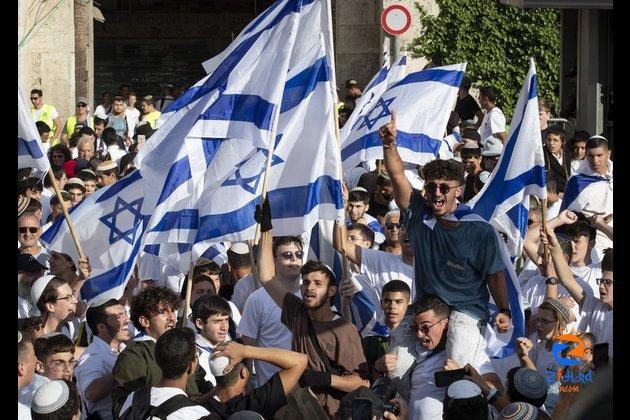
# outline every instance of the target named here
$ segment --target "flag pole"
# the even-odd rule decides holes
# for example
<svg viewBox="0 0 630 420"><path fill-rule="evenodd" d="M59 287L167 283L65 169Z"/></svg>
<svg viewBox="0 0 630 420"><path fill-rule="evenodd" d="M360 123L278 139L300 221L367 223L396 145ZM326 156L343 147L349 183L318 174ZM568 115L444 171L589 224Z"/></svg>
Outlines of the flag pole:
<svg viewBox="0 0 630 420"><path fill-rule="evenodd" d="M541 199L541 207L542 227L544 232L546 233L547 228L546 213L547 203L547 199L545 198L546 199ZM547 265L548 259L548 244L544 242L543 247L543 264Z"/></svg>
<svg viewBox="0 0 630 420"><path fill-rule="evenodd" d="M249 256L250 264L252 268L252 276L253 276L256 289L260 288L261 286L261 282L260 284L259 277L256 262L254 256L254 252L252 242L252 240L248 238L247 243L249 251Z"/></svg>
<svg viewBox="0 0 630 420"><path fill-rule="evenodd" d="M83 250L78 237L76 233L71 219L68 210L66 203L61 194L57 181L52 168L48 170L48 174L50 179L56 195L59 199L59 202L62 208L63 213L68 225L71 235L81 259L85 258L85 254Z"/></svg>
<svg viewBox="0 0 630 420"><path fill-rule="evenodd" d="M192 253L191 251L191 256L189 270L187 277L186 293L185 298L185 303L181 326L185 328L187 317L188 319L192 291L193 279L194 266ZM218 295L218 291L217 292Z"/></svg>

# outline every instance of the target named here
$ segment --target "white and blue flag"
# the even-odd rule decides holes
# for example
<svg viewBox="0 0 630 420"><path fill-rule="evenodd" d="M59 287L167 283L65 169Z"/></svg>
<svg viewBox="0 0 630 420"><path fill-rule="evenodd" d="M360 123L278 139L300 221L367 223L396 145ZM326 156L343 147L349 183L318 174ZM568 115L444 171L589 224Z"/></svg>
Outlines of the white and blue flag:
<svg viewBox="0 0 630 420"><path fill-rule="evenodd" d="M506 266L504 273L509 302L512 313L512 327L508 333L499 334L490 326L486 330L487 352L491 358L503 358L513 354L516 338L525 336L522 295L512 261L521 252L523 240L527 229L530 194L544 200L547 196L543 149L540 140L540 125L538 115L537 80L534 62L530 58L530 67L520 92L507 141L502 154L489 180L478 194L465 205L461 205L454 215L459 221L476 220L485 220L494 227L496 232L506 234L506 240L497 234L503 262ZM490 308L491 315L497 312L496 305L491 301Z"/></svg>
<svg viewBox="0 0 630 420"><path fill-rule="evenodd" d="M18 168L25 168L30 167L41 177L45 176L50 167L50 163L45 153L37 128L33 119L23 91L18 84Z"/></svg>
<svg viewBox="0 0 630 420"><path fill-rule="evenodd" d="M401 80L387 85L387 89L379 96L372 97L367 107L349 128L348 136L342 137L341 154L344 170L350 170L362 162L372 159L382 159L382 144L378 135L378 129L390 120L392 111L396 111L397 119L397 147L402 160L409 163L424 164L438 157L448 119L464 74L466 63L439 67L408 74Z"/></svg>
<svg viewBox="0 0 630 420"><path fill-rule="evenodd" d="M98 190L70 210L72 221L85 254L89 257L92 273L81 289L81 297L89 302L95 301L102 302L112 298L118 299L122 296L127 281L132 273L146 227L158 197L146 194L143 187L143 179L139 171L135 170L120 180L104 188ZM41 237L42 242L47 244L49 250L67 254L76 262L79 258L78 252L74 243L64 216L59 216L56 220Z"/></svg>

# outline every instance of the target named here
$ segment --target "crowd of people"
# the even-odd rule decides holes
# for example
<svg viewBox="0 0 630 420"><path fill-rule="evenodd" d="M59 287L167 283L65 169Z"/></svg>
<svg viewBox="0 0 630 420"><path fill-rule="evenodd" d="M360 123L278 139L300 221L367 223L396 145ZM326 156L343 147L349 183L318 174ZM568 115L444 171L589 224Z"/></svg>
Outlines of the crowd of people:
<svg viewBox="0 0 630 420"><path fill-rule="evenodd" d="M613 353L612 149L604 137L579 130L567 135L561 126L548 124L552 107L539 98L539 114L547 177L547 202L531 198L522 255L513 262L522 292L526 332L516 339L511 352L494 358L487 355L488 331L509 336L514 329L514 307L509 303L501 238L487 222L454 217L483 187L495 169L507 139L506 120L494 87L481 87L477 102L469 92L472 82L465 77L445 131L440 158L421 166L403 162L398 152L395 117L379 129L384 159L365 163L347 175L342 189L347 220L334 223L331 246L345 256L347 273L340 279L324 261L308 260L303 236L274 237L268 201L257 207L255 217L263 232L255 256L245 242L229 243L225 265L201 257L179 288L162 278L145 278L136 268L120 299L84 301L81 290L91 277L90 256L75 261L68 255L47 249L39 238L63 213L62 202L71 208L98 190L134 172L134 156L158 127L160 112L181 93L171 90L159 101L149 95L139 100L126 84L115 97L106 91L92 115L86 98L76 98L76 113L64 122L39 88L31 91L32 114L61 192L58 197L49 178L34 177L30 168L18 169L18 418L23 419L239 419L515 419L564 419L588 409L581 402L611 365ZM346 121L362 91L355 80L346 82L346 100L338 107L340 126ZM373 305L372 321L361 319L354 307L358 299ZM185 297L191 281L190 315L186 317ZM562 359L555 348L562 344Z"/></svg>

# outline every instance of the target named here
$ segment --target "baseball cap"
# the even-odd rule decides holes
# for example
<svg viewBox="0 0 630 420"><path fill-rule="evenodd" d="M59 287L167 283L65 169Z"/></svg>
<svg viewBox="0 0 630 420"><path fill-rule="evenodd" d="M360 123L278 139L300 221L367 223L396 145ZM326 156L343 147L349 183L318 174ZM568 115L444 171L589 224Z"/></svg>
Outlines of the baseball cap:
<svg viewBox="0 0 630 420"><path fill-rule="evenodd" d="M34 273L41 270L46 270L46 266L42 264L30 254L22 253L18 253L18 272L23 271L31 273Z"/></svg>
<svg viewBox="0 0 630 420"><path fill-rule="evenodd" d="M87 98L83 97L78 97L76 103L76 104L83 103L87 105L88 103L88 102Z"/></svg>
<svg viewBox="0 0 630 420"><path fill-rule="evenodd" d="M481 155L489 157L496 156L500 156L503 150L503 145L500 139L493 136L489 136L484 140L483 145L483 149Z"/></svg>

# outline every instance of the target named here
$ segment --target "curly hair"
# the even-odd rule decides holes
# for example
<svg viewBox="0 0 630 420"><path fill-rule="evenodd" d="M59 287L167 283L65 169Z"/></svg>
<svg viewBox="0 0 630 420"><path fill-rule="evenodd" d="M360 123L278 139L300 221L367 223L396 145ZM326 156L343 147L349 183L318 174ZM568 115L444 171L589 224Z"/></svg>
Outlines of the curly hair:
<svg viewBox="0 0 630 420"><path fill-rule="evenodd" d="M176 293L165 287L160 287L156 286L147 288L134 297L131 302L130 312L132 321L134 325L138 330L145 331L144 327L140 324L139 319L142 316L149 318L158 314L161 309L168 308L175 311L179 308L180 300Z"/></svg>
<svg viewBox="0 0 630 420"><path fill-rule="evenodd" d="M48 153L48 157L51 163L52 163L52 155L56 152L58 151L64 155L64 163L72 159L72 153L68 147L66 145L62 144L56 144L49 149Z"/></svg>
<svg viewBox="0 0 630 420"><path fill-rule="evenodd" d="M462 163L456 161L436 159L426 164L423 168L423 179L428 180L437 180L439 179L449 181L457 181L460 185L465 183L464 174L464 167Z"/></svg>

